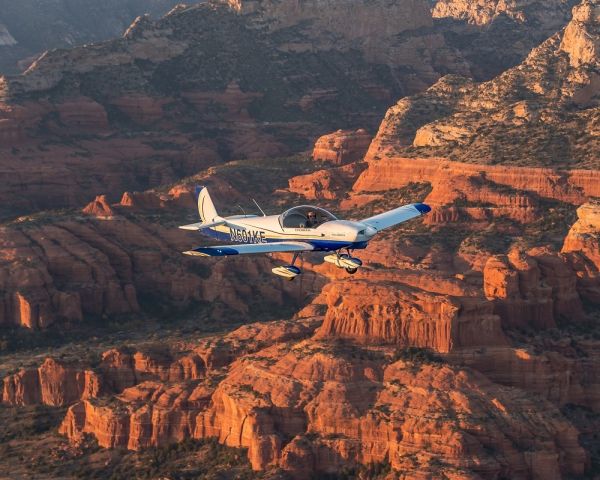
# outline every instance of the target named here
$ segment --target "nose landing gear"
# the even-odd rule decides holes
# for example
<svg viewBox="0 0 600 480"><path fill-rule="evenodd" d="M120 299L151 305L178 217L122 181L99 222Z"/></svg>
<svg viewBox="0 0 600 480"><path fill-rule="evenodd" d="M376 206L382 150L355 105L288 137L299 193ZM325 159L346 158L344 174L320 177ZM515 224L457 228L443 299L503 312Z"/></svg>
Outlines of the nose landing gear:
<svg viewBox="0 0 600 480"><path fill-rule="evenodd" d="M338 251L334 254L328 255L323 259L327 262L333 264L339 268L343 268L350 274L355 274L362 265L362 261L356 257L352 257L349 250L347 254L340 254Z"/></svg>

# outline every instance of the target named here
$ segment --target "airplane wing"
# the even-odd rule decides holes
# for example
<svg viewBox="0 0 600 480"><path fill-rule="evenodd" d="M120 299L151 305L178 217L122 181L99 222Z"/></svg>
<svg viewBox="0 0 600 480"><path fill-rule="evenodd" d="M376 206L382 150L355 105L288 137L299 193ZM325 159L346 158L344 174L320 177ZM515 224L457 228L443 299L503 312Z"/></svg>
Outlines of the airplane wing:
<svg viewBox="0 0 600 480"><path fill-rule="evenodd" d="M193 256L218 256L216 257L244 254L254 254L278 252L290 252L309 251L315 249L310 243L303 242L286 241L288 242L279 242L250 244L230 245L203 247L199 247L182 253Z"/></svg>
<svg viewBox="0 0 600 480"><path fill-rule="evenodd" d="M378 230L380 230L394 226L427 213L431 211L431 207L422 203L416 203L407 205L361 220L361 222Z"/></svg>

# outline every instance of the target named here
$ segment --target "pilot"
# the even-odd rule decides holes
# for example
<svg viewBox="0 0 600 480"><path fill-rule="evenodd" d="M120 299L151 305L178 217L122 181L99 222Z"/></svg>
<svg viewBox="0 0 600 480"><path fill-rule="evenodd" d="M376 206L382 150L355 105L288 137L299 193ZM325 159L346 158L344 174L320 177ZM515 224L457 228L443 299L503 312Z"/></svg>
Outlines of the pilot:
<svg viewBox="0 0 600 480"><path fill-rule="evenodd" d="M314 211L309 211L307 214L307 218L306 227L309 228L314 228L318 226L318 222L316 214Z"/></svg>

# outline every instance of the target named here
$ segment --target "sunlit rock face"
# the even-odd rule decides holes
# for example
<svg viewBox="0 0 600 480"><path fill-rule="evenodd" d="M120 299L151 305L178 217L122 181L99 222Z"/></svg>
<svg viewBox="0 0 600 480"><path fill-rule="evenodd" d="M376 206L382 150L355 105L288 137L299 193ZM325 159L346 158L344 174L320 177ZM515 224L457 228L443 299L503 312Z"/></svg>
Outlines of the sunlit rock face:
<svg viewBox="0 0 600 480"><path fill-rule="evenodd" d="M600 4L593 0L588 0L574 7L572 20L566 28L564 34L560 47L561 49L569 54L570 62L571 66L576 67L587 65L597 67L600 63Z"/></svg>
<svg viewBox="0 0 600 480"><path fill-rule="evenodd" d="M584 204L577 209L578 220L572 227L565 238L562 250L577 273L577 280L582 296L588 300L596 303L600 302L600 204L596 201Z"/></svg>
<svg viewBox="0 0 600 480"><path fill-rule="evenodd" d="M543 5L530 0L517 0L509 2L494 0L484 2L473 0L438 0L432 11L434 18L451 18L461 20L465 20L470 24L481 26L488 25L501 16L505 16L518 23L533 22L541 24L546 28L554 28L558 30L568 20L570 11L570 3L563 0L546 0Z"/></svg>
<svg viewBox="0 0 600 480"><path fill-rule="evenodd" d="M243 259L235 272L222 263L198 272L193 262L179 253L197 240L179 230L151 223L129 214L146 208L166 216L173 207L183 216L180 196L175 194L162 199L154 193L125 195L122 203L110 205L105 196L100 196L84 208L81 216L60 216L46 211L39 222L25 217L14 225L2 227L0 246L0 283L3 291L0 297L0 326L23 326L31 330L45 329L55 324L76 324L89 317L108 319L112 316L139 313L141 309L139 298L150 295L176 309L200 301L226 304L230 313L249 314L248 297L255 288L237 281L239 275L261 275L261 270L267 273L266 282L258 282L255 293L280 306L289 300L289 286L270 274L270 260L262 258L256 262L249 258Z"/></svg>
<svg viewBox="0 0 600 480"><path fill-rule="evenodd" d="M451 158L458 161L494 164L510 164L522 166L553 166L570 169L577 168L598 170L598 142L597 127L599 79L597 72L599 63L597 48L600 32L597 16L598 2L584 2L573 9L573 18L568 25L533 50L522 63L487 82L477 83L453 76L446 76L422 94L402 99L389 110L370 148L367 158L398 156L408 152L411 156Z"/></svg>
<svg viewBox="0 0 600 480"><path fill-rule="evenodd" d="M536 476L554 478L585 473L587 458L576 428L560 407L579 405L597 412L600 407L600 375L596 339L547 335L558 326L586 325L581 298L590 298L590 283L582 282L580 263L571 260L585 256L591 266L597 256L597 209L594 202L579 207L578 219L567 236L562 254L545 247L509 250L506 254L491 255L482 250L468 267L450 251L414 245L396 250L394 237L373 245L372 265L350 279L330 265L306 264L307 271L313 270L330 282L293 320L247 325L233 332L182 345L162 344L147 350L113 349L105 351L93 369L83 361L70 363L49 358L38 367L22 369L4 378L2 400L5 405L52 405L69 406L59 430L76 446L89 434L103 447L139 450L194 438L216 438L225 445L248 448L248 459L257 471L277 466L297 478L338 471L343 467L385 462L393 469L414 472L415 478L451 473L458 479L478 476ZM85 210L95 229L116 235L111 224L123 209L140 212L171 208L186 191L182 186L171 189L178 196L127 193L118 205L99 197ZM215 264L210 279L193 284L208 299L234 290L236 282L228 283ZM531 331L530 346L515 341L515 333ZM272 298L280 287L264 285L257 294ZM259 275L252 262L239 261L237 269L248 268L248 275ZM140 242L131 227L121 229L130 242ZM241 309L249 292L239 291ZM235 306L234 296L223 299ZM103 239L92 239L99 248Z"/></svg>
<svg viewBox="0 0 600 480"><path fill-rule="evenodd" d="M507 1L449 0L440 0L435 2L432 11L436 29L442 33L448 44L458 49L471 67L471 76L479 80L487 80L523 61L531 50L547 38L563 28L571 19L571 9L577 0L545 0L541 2L526 0Z"/></svg>
<svg viewBox="0 0 600 480"><path fill-rule="evenodd" d="M387 461L393 469L410 471L419 476L434 476L451 471L456 478L471 478L475 475L542 475L581 474L585 468L585 454L577 441L577 432L550 401L531 398L520 390L498 386L473 370L429 361L394 358L394 349L370 350L362 347L310 338L319 322L301 321L249 325L221 338L210 338L187 354L164 351L144 352L107 351L96 370L94 383L87 380L80 369L48 359L40 368L39 380L24 382L26 371L5 379L4 403L44 403L54 405L71 404L59 430L73 442L80 442L84 434L93 435L104 448L124 447L133 450L171 443L189 438L217 437L224 445L247 447L249 460L256 470L279 466L296 478L337 471L345 466ZM519 420L506 421L511 411L522 411ZM537 445L534 451L523 452L521 443ZM490 441L494 446L494 455L490 454ZM530 462L532 456L545 461Z"/></svg>
<svg viewBox="0 0 600 480"><path fill-rule="evenodd" d="M371 142L372 136L362 128L355 130L339 130L335 132L321 136L315 143L312 155L313 160L328 162L337 165L341 165L362 160Z"/></svg>
<svg viewBox="0 0 600 480"><path fill-rule="evenodd" d="M286 4L262 2L253 6L244 2L238 6L178 8L157 23L143 16L131 25L123 39L44 54L23 75L0 79L0 149L5 152L6 172L0 190L3 216L36 210L41 205L52 207L78 206L103 193L119 194L125 190L144 190L224 159L276 155L305 147L310 139L341 126L375 127L383 110L399 95L423 90L445 72L469 74L436 32L425 4L394 2L393 8L402 22L392 21L386 3L355 2L352 9L337 2ZM390 128L402 134L402 142L425 151L467 147L477 126L462 124L462 119L436 123L411 117L426 113L430 107L410 107L416 99L400 101L409 107L394 107L395 124L408 114L405 122ZM491 117L499 119L504 128L520 129L521 123L555 121L539 113L539 105L522 102ZM339 146L319 148L319 154L345 163L352 157L345 151L362 150L368 136L360 133L338 139ZM424 96L440 107L446 100L432 100L443 91L451 104L463 88L448 80L440 83ZM584 103L594 95L581 87L572 98ZM22 195L19 188L37 175L39 185ZM204 54L217 54L220 62L204 69ZM588 157L582 141L573 151L581 163ZM474 146L483 141L484 156L491 139L478 134ZM282 68L267 72L261 65L279 65L273 58L281 59ZM315 68L302 68L307 56L315 59ZM211 24L222 25L217 37L209 34ZM310 39L310 48L293 44L304 37ZM375 144L383 142L387 128L383 124ZM471 102L464 107L479 112L479 103ZM76 147L69 143L73 136L78 138ZM257 78L250 72L258 72L265 77ZM490 92L490 106L496 95ZM576 117L586 123L586 115ZM589 146L595 138L591 130ZM509 145L506 154L516 149ZM96 162L86 162L91 155Z"/></svg>

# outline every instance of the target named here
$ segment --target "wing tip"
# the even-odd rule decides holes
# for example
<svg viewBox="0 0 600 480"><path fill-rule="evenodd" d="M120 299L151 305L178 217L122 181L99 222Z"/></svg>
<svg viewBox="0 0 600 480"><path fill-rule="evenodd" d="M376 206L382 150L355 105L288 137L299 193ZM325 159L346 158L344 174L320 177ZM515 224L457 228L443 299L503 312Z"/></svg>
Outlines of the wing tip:
<svg viewBox="0 0 600 480"><path fill-rule="evenodd" d="M186 251L182 252L182 254L190 256L210 256L204 253L198 252L194 250L188 250L190 251Z"/></svg>
<svg viewBox="0 0 600 480"><path fill-rule="evenodd" d="M417 203L413 206L421 213L419 214L423 215L431 211L431 207L428 205L424 203Z"/></svg>

